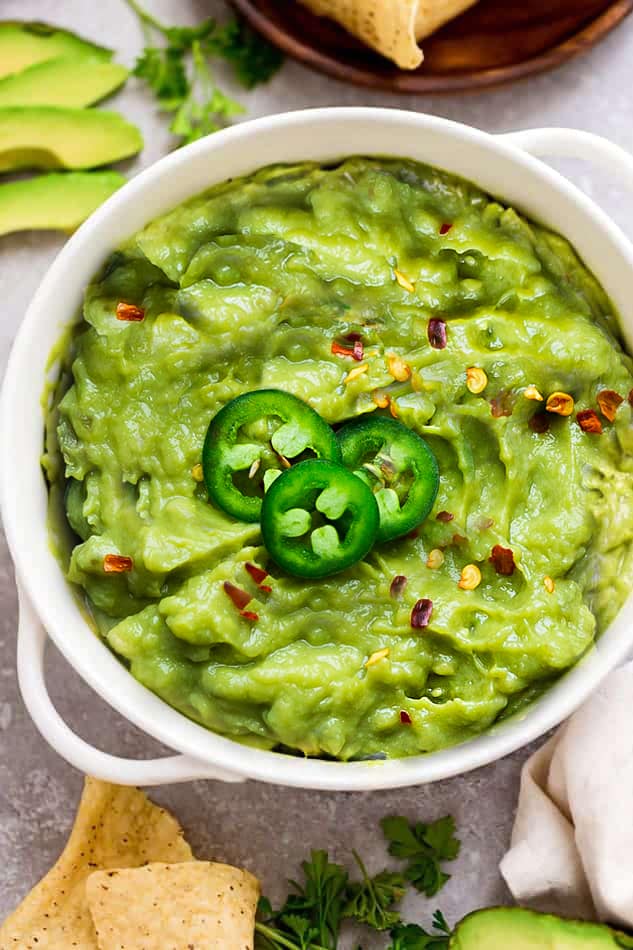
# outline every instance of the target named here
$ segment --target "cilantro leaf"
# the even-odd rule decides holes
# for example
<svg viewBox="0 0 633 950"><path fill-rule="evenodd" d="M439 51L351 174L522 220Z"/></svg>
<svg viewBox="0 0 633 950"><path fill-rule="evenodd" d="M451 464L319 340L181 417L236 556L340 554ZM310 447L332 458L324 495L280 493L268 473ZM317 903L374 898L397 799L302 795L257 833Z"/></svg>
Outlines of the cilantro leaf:
<svg viewBox="0 0 633 950"><path fill-rule="evenodd" d="M260 912L267 916L256 924L259 946L263 948L288 948L292 950L336 950L343 916L348 880L347 871L340 865L330 862L326 851L318 850L311 852L311 859L302 863L305 881L303 885L290 881L293 891L279 911L272 911L268 901L260 902Z"/></svg>
<svg viewBox="0 0 633 950"><path fill-rule="evenodd" d="M280 67L283 61L283 56L278 50L256 34L243 22L234 19L216 30L207 40L204 47L210 54L220 57L232 65L238 80L245 88L250 89L261 83L267 82Z"/></svg>
<svg viewBox="0 0 633 950"><path fill-rule="evenodd" d="M452 816L446 816L433 823L427 824L419 822L412 825L403 816L391 816L382 820L381 826L389 844L389 853L396 857L408 860L408 866L405 871L405 875L415 888L429 896L435 895L451 876L442 870L439 862L454 860L459 853L460 843L455 834L455 824Z"/></svg>
<svg viewBox="0 0 633 950"><path fill-rule="evenodd" d="M220 26L212 17L195 26L166 26L145 10L138 0L125 0L141 21L146 37L146 46L136 62L133 74L146 83L155 96L161 110L175 112L169 130L180 139L179 145L187 144L220 129L245 110L242 105L224 93L215 82L209 63L210 58L218 58L231 64L239 81L248 89L269 79L282 63L282 56L237 19ZM153 39L158 34L162 39L162 45L157 45Z"/></svg>
<svg viewBox="0 0 633 950"><path fill-rule="evenodd" d="M415 924L400 924L391 931L392 942L386 950L448 950L449 946L450 935L435 935L427 933L423 928Z"/></svg>
<svg viewBox="0 0 633 950"><path fill-rule="evenodd" d="M406 881L401 873L384 870L374 877L370 878L362 861L357 852L352 852L362 874L362 880L348 885L347 892L347 902L343 911L343 916L367 925L378 931L388 930L400 922L400 914L390 908L404 896Z"/></svg>

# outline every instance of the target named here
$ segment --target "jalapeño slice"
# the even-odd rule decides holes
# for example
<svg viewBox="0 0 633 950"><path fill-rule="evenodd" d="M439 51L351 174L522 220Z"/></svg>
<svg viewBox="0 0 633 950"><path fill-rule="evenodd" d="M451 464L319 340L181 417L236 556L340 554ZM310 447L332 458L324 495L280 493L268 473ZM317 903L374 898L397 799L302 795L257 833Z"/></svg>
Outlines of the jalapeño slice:
<svg viewBox="0 0 633 950"><path fill-rule="evenodd" d="M439 484L439 473L436 458L427 444L421 437L398 421L384 417L373 416L360 418L345 425L337 433L344 465L364 481L374 493L380 513L379 542L389 541L407 533L419 525L428 515L435 501Z"/></svg>
<svg viewBox="0 0 633 950"><path fill-rule="evenodd" d="M308 404L291 394L280 390L269 389L250 392L237 397L222 408L211 421L205 439L202 455L203 474L209 498L227 513L243 521L254 522L259 520L264 492L272 480L297 461L310 456L340 461L340 450L333 430Z"/></svg>
<svg viewBox="0 0 633 950"><path fill-rule="evenodd" d="M274 481L264 497L261 516L261 527L264 544L274 561L289 573L299 577L321 578L343 571L366 556L375 542L379 524L378 506L370 488L354 474L339 464L329 461L312 459L300 463L286 471Z"/></svg>

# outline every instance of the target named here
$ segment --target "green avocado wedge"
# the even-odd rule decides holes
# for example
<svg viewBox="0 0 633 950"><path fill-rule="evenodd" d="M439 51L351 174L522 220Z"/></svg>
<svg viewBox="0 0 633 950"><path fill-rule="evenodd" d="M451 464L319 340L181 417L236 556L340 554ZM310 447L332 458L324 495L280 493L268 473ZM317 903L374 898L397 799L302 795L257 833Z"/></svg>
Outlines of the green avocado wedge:
<svg viewBox="0 0 633 950"><path fill-rule="evenodd" d="M130 72L121 64L106 62L88 61L75 57L66 56L37 63L19 72L0 79L0 107L45 105L77 108L89 106L105 98L123 85Z"/></svg>
<svg viewBox="0 0 633 950"><path fill-rule="evenodd" d="M450 950L519 950L614 950L633 947L633 939L605 925L565 919L552 915L538 913L527 909L498 907L477 911L467 916L458 924L450 941Z"/></svg>
<svg viewBox="0 0 633 950"><path fill-rule="evenodd" d="M77 172L48 174L0 185L0 235L27 230L57 230L72 232L102 203L125 182L125 178L116 171L99 171L89 173Z"/></svg>
<svg viewBox="0 0 633 950"><path fill-rule="evenodd" d="M93 43L71 32L40 22L6 21L0 23L0 78L28 67L36 63L63 56L107 62L112 58L114 51Z"/></svg>
<svg viewBox="0 0 633 950"><path fill-rule="evenodd" d="M139 130L117 113L98 110L73 109L50 106L0 107L0 172L31 168L51 168L84 169L97 167L126 158L139 152L144 144Z"/></svg>

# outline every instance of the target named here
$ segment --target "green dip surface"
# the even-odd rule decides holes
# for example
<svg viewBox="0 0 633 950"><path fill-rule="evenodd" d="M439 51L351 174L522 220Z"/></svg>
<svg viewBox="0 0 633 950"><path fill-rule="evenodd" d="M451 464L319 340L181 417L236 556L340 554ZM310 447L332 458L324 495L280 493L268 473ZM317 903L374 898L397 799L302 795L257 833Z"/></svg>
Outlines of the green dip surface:
<svg viewBox="0 0 633 950"><path fill-rule="evenodd" d="M272 167L218 186L153 222L113 253L86 292L82 321L66 350L66 375L50 419L45 466L75 533L66 576L82 589L99 633L137 679L188 717L241 742L340 758L395 757L436 750L467 739L535 697L584 654L621 607L632 582L633 488L632 363L620 346L612 305L566 241L518 215L464 181L408 160L353 158L331 168L312 164ZM413 536L375 547L363 562L335 577L310 582L286 575L268 559L257 524L240 523L211 505L196 474L205 434L212 416L236 395L261 388L283 389L304 399L333 426L365 413L390 411L428 441L440 464L440 488L434 510ZM526 387L572 395L575 409L567 418L547 411ZM249 592L256 620L243 618L223 588L226 580ZM365 347L362 363L331 352L348 334L359 334ZM516 567L511 575L499 574L489 559L495 544L511 550ZM425 630L411 627L411 610L420 597L433 600L432 617ZM611 422L598 410L598 394L607 389L624 398ZM133 558L133 571L104 573L104 557L111 553ZM114 315L120 300L145 309L143 322L123 322ZM244 566L249 561L268 569L271 593L260 591ZM575 413L595 408L603 433L583 432ZM435 349L429 341L429 320L445 321L447 346ZM459 588L462 568L476 564L483 578L475 590ZM483 368L489 382L479 394L468 390L466 370ZM394 353L412 370L408 379L393 379ZM399 598L389 593L395 575L408 579ZM429 553L440 549L444 563L428 568ZM387 649L388 656L366 665L373 653Z"/></svg>

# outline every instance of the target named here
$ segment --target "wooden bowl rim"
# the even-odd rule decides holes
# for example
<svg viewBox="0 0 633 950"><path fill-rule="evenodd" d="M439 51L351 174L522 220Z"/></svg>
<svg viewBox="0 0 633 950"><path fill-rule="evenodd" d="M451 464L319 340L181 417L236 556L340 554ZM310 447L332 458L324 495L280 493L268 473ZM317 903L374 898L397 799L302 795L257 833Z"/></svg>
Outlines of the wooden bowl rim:
<svg viewBox="0 0 633 950"><path fill-rule="evenodd" d="M307 44L275 24L259 9L255 0L229 0L253 28L290 57L320 72L337 79L368 88L379 89L393 93L449 93L475 91L520 79L557 67L586 51L606 36L633 11L633 0L614 0L606 5L603 11L569 37L537 55L514 64L478 70L471 70L451 75L425 74L418 70L410 71L400 70L393 64L393 74L380 74L369 69L347 64L338 59Z"/></svg>

